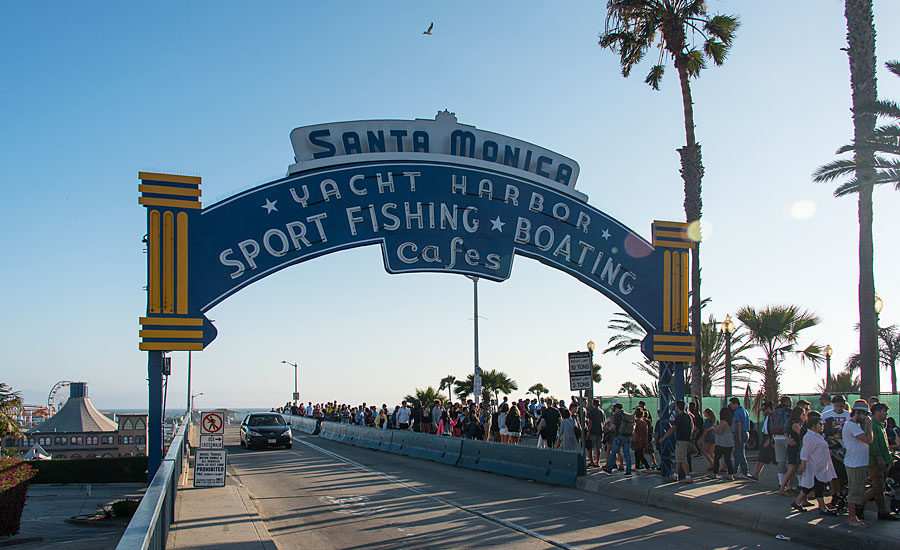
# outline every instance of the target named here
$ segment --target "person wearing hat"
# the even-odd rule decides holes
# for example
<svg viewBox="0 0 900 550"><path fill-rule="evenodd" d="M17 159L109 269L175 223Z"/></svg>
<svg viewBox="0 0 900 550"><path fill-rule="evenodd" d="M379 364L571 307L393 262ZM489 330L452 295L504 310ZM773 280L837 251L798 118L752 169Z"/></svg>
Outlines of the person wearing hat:
<svg viewBox="0 0 900 550"><path fill-rule="evenodd" d="M842 431L842 440L846 450L844 461L848 479L848 524L853 527L869 527L862 516L861 511L866 499L866 482L868 473L869 457L869 446L873 441L873 430L868 403L864 400L858 399L853 404L849 421L845 422Z"/></svg>
<svg viewBox="0 0 900 550"><path fill-rule="evenodd" d="M890 510L886 507L884 489L885 491L885 472L893 463L893 458L889 450L884 426L888 412L888 404L877 402L871 406L873 442L869 446L870 461L869 466L869 478L871 483L870 488L865 496L865 501L874 500L877 507L879 520L900 521L900 517L892 514Z"/></svg>

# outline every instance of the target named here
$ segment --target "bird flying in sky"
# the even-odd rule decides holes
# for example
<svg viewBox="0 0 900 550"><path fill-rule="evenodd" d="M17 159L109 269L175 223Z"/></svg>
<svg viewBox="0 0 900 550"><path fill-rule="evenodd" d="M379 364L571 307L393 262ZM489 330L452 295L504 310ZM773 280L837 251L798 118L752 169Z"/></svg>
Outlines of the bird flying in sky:
<svg viewBox="0 0 900 550"><path fill-rule="evenodd" d="M434 26L433 22L432 21L431 23L427 30L423 32L423 34L428 35L432 35L432 30Z"/></svg>

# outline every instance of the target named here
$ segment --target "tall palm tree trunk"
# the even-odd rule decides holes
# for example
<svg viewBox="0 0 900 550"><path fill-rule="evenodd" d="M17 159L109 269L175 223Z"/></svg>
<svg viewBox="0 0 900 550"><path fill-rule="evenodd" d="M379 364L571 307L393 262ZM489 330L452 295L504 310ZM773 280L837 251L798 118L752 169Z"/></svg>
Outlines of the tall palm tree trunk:
<svg viewBox="0 0 900 550"><path fill-rule="evenodd" d="M872 228L873 220L873 203L872 198L874 170L874 153L871 149L859 148L854 152L857 165L857 177L860 182L858 211L859 221L859 276L858 299L860 319L860 344L861 392L864 397L878 395L880 388L878 363L877 320L874 305L874 257ZM848 53L850 66L855 144L864 144L875 130L876 115L860 113L859 107L877 101L874 15L872 0L845 0L845 16L847 24Z"/></svg>
<svg viewBox="0 0 900 550"><path fill-rule="evenodd" d="M692 99L687 65L688 61L687 56L680 52L675 57L675 64L679 74L682 94L686 140L686 146L678 150L681 161L681 174L684 181L684 206L687 223L699 221L702 213L701 182L704 173L700 146L696 141ZM698 241L692 250L691 277L691 300L690 325L694 340L694 361L691 367L691 395L702 396L702 378L700 336L701 329L700 292L701 279L700 262L700 242Z"/></svg>

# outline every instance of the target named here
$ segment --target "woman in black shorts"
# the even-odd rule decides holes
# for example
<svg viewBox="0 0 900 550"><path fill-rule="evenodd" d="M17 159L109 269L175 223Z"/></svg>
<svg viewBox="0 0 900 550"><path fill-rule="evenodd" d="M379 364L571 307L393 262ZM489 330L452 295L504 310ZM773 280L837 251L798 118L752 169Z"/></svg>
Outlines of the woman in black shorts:
<svg viewBox="0 0 900 550"><path fill-rule="evenodd" d="M800 453L803 435L805 435L806 409L802 407L795 407L791 412L786 433L788 439L787 456L786 460L788 467L787 471L783 478L782 484L777 492L782 495L789 495L790 482L799 468L800 462Z"/></svg>

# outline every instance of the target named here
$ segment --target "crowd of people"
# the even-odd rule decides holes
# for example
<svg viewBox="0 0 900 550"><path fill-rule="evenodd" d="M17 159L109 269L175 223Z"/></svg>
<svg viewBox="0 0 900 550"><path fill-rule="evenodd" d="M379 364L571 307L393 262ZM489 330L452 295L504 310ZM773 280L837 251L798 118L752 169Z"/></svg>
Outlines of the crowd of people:
<svg viewBox="0 0 900 550"><path fill-rule="evenodd" d="M403 430L519 445L522 436L537 436L537 446L586 453L587 464L610 476L617 470L630 477L633 470L649 472L659 471L661 446L671 438L675 444L675 470L671 477L680 483L692 483L697 476L693 462L704 457L708 463L704 476L714 479L758 481L763 470L769 463L778 468L776 493L792 497L791 509L801 512L814 505L822 515L836 516L846 510L849 526L866 527L862 512L867 501L875 501L879 520L900 520L885 500L885 478L888 473L900 482L900 462L892 453L900 450L900 430L887 405L874 398L847 403L842 395L820 395L820 411L813 410L810 401L783 396L777 405L766 401L759 412L761 440L755 468L752 474L745 454L753 423L738 398L733 398L717 413L708 407L701 412L696 401L676 403L671 422L654 419L643 400L630 413L614 401L607 417L598 398L588 405L582 422L577 397L568 403L551 398L510 400L504 397L501 403L445 403L441 398L428 405L404 401L391 410L386 404L353 406L339 403L286 405L275 411L319 419L384 429ZM825 503L825 487L830 487L831 502Z"/></svg>

